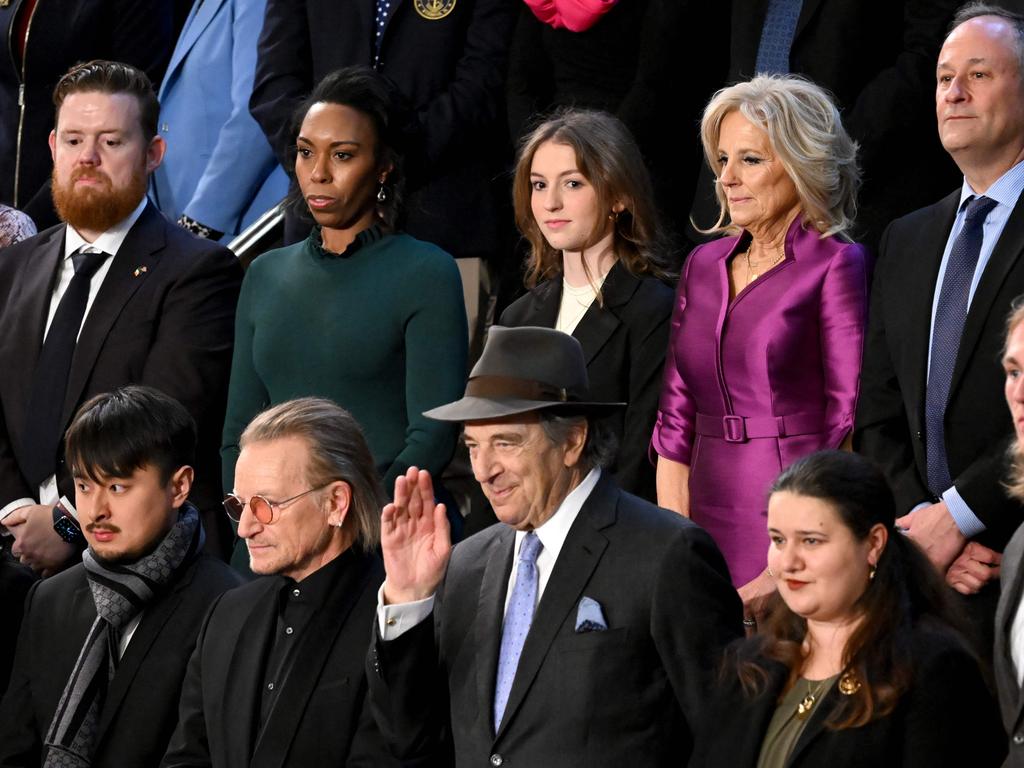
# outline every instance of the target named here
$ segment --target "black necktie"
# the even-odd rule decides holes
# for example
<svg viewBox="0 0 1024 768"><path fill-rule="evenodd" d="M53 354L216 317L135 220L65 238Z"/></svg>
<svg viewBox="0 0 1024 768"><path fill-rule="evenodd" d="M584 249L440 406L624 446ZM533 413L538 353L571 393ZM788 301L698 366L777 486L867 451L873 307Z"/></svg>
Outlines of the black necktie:
<svg viewBox="0 0 1024 768"><path fill-rule="evenodd" d="M926 463L929 487L937 497L952 485L944 438L944 417L968 306L968 296L982 246L984 221L997 202L985 197L976 197L968 201L963 225L952 246L943 278L934 320L929 371L926 394Z"/></svg>
<svg viewBox="0 0 1024 768"><path fill-rule="evenodd" d="M87 305L91 278L108 255L102 252L78 253L72 256L75 273L59 303L50 325L34 372L28 414L28 425L25 442L25 457L22 468L25 476L33 485L39 485L54 473L63 436L62 414L67 384L74 352Z"/></svg>

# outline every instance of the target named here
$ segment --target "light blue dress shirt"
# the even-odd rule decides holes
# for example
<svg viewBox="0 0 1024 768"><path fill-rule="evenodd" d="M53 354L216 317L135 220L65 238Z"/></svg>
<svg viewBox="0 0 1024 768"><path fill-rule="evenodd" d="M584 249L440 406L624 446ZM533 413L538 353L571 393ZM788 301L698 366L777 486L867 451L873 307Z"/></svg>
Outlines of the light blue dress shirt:
<svg viewBox="0 0 1024 768"><path fill-rule="evenodd" d="M985 197L994 200L997 204L988 215L983 225L983 240L979 256L970 287L968 299L968 312L983 273L1008 220L1024 188L1024 160L1007 171L983 193ZM931 350L937 304L952 246L964 223L966 198L977 195L965 178L961 193L958 211L944 250L933 294L929 340L928 369L930 374ZM954 486L943 492L942 499L946 502L953 520L963 535L970 538L984 531L985 527ZM914 510L927 506L931 502L921 502Z"/></svg>

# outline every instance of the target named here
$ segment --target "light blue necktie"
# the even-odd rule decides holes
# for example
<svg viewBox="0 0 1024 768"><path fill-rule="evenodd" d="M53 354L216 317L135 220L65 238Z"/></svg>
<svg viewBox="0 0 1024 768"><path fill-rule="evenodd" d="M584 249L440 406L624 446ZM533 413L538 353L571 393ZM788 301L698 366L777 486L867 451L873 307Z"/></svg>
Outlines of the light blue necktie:
<svg viewBox="0 0 1024 768"><path fill-rule="evenodd" d="M769 3L758 49L755 70L757 74L788 74L790 70L790 54L802 6L802 0L770 0Z"/></svg>
<svg viewBox="0 0 1024 768"><path fill-rule="evenodd" d="M952 377L968 308L968 297L983 241L983 224L997 201L981 196L967 200L964 223L952 245L943 278L935 314L932 336L930 365L926 393L926 464L928 484L934 495L939 496L953 485L948 465L944 434L944 417L950 391Z"/></svg>
<svg viewBox="0 0 1024 768"><path fill-rule="evenodd" d="M529 531L521 542L516 580L509 601L503 626L494 702L494 726L496 732L501 723L524 644L531 625L537 600L538 586L538 576L536 560L543 546L535 532Z"/></svg>

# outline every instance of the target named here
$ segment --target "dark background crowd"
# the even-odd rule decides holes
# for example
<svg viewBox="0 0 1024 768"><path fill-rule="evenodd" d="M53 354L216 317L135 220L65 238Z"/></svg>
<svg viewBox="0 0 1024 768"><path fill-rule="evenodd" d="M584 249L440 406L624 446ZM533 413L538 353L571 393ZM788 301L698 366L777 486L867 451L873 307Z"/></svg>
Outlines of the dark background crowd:
<svg viewBox="0 0 1024 768"><path fill-rule="evenodd" d="M1024 316L1024 3L894 0L165 0L13 0L0 6L9 51L0 60L0 428L0 766L621 765L1024 765L1024 505L1022 501Z"/></svg>

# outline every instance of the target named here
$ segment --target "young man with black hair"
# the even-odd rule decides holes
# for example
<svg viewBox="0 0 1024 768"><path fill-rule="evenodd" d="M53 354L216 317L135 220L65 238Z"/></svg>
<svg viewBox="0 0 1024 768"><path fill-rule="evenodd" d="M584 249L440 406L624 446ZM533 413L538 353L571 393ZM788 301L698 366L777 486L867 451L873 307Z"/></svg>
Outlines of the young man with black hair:
<svg viewBox="0 0 1024 768"><path fill-rule="evenodd" d="M241 579L225 564L200 552L205 536L198 510L187 501L192 485L196 438L195 422L181 404L155 389L130 386L90 399L79 411L66 434L66 461L74 478L77 522L71 510L65 525L80 527L88 545L80 564L34 586L28 596L10 683L0 707L0 765L54 768L156 766L175 727L182 679L205 612L221 593L239 584Z"/></svg>

